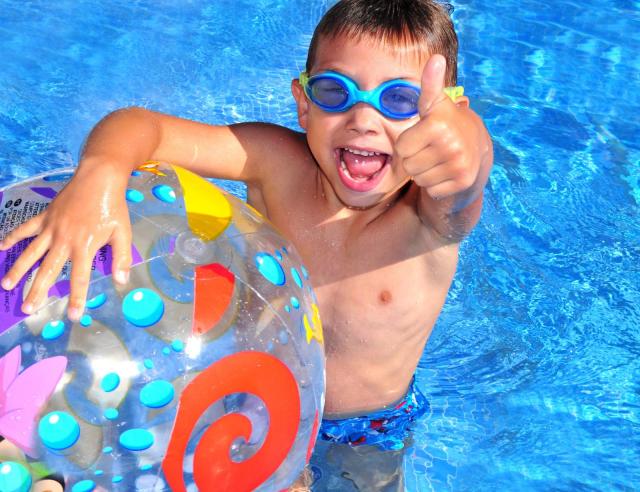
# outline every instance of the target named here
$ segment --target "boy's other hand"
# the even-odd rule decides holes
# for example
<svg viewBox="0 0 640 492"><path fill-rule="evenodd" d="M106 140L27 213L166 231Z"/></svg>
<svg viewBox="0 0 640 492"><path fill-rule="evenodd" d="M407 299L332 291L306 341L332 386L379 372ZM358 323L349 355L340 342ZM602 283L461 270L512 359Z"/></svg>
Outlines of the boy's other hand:
<svg viewBox="0 0 640 492"><path fill-rule="evenodd" d="M472 188L478 178L481 163L486 156L490 144L488 135L477 115L468 109L468 98L462 97L453 102L444 92L445 84L446 60L442 55L436 54L430 57L422 73L419 107L419 121L400 135L396 142L394 159L398 159L410 177L434 199L441 199L462 193Z"/></svg>
<svg viewBox="0 0 640 492"><path fill-rule="evenodd" d="M117 283L126 283L131 262L131 229L125 197L126 182L119 173L105 165L90 165L78 169L75 176L51 203L43 213L29 220L9 233L0 244L2 251L10 248L23 239L37 235L20 256L2 280L0 285L6 290L12 289L36 262L44 257L21 308L25 314L33 314L47 298L49 289L56 280L68 258L72 263L68 317L73 321L79 320L84 309L90 278L93 259L98 249L105 244L111 244L113 251L113 277Z"/></svg>

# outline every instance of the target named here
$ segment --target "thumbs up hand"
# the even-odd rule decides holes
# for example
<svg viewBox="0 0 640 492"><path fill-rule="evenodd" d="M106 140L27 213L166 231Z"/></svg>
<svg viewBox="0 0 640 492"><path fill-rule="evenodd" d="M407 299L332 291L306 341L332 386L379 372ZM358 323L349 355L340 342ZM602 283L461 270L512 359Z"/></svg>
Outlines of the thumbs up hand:
<svg viewBox="0 0 640 492"><path fill-rule="evenodd" d="M456 196L453 207L459 208L456 204L469 202L467 194L484 185L487 173L480 172L482 163L491 159L491 143L487 132L479 118L468 107L468 98L462 97L458 98L455 103L445 93L446 60L442 55L436 54L431 56L424 68L421 80L421 93L419 101L419 119L416 124L404 131L397 139L394 150L394 161L400 164L417 185L423 188L432 199L442 199Z"/></svg>

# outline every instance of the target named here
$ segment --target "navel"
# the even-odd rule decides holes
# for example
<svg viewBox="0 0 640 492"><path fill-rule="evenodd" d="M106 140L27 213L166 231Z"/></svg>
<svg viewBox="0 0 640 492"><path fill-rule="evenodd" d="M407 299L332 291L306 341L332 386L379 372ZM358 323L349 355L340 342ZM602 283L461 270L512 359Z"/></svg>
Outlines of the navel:
<svg viewBox="0 0 640 492"><path fill-rule="evenodd" d="M392 295L390 291L385 289L381 291L379 295L379 299L382 304L389 304L392 300Z"/></svg>

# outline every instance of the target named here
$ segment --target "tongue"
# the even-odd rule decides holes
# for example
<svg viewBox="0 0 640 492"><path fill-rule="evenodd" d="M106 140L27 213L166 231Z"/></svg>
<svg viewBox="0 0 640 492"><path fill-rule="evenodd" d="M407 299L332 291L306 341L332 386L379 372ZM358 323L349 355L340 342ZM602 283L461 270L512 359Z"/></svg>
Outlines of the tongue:
<svg viewBox="0 0 640 492"><path fill-rule="evenodd" d="M371 176L382 168L386 160L386 155L380 155L366 156L354 154L343 149L342 158L351 176L359 178L366 178Z"/></svg>

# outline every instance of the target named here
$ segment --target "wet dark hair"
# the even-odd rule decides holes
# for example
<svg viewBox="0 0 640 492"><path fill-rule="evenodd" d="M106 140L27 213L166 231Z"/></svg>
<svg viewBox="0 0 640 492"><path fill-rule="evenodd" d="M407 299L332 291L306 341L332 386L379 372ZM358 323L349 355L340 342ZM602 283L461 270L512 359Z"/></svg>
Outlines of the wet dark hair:
<svg viewBox="0 0 640 492"><path fill-rule="evenodd" d="M456 85L458 40L450 16L453 9L450 5L438 3L432 0L341 0L328 10L315 29L310 45L306 65L307 73L313 67L318 46L322 39L333 38L344 35L348 38L357 41L365 37L371 37L378 40L382 43L405 48L417 48L426 53L443 55L447 62L446 85Z"/></svg>

